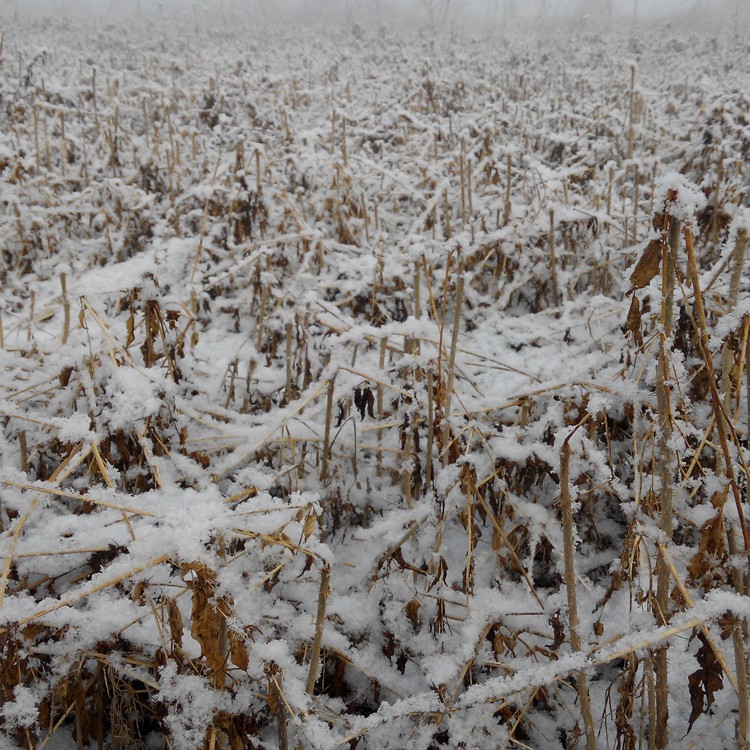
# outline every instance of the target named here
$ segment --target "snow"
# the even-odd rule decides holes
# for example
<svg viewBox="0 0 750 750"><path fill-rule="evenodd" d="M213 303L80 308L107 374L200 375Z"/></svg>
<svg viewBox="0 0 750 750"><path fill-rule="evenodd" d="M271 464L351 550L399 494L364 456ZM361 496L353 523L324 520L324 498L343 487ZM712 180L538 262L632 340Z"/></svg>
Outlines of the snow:
<svg viewBox="0 0 750 750"><path fill-rule="evenodd" d="M669 214L687 225L691 223L697 211L705 205L705 196L682 175L676 172L670 172L661 176L655 183L655 204L659 206L665 204L669 191L675 191L676 199L668 204Z"/></svg>
<svg viewBox="0 0 750 750"><path fill-rule="evenodd" d="M36 723L38 716L38 700L31 689L22 685L16 685L13 690L13 699L0 707L0 715L2 715L6 728L12 730L19 728L30 727Z"/></svg>
<svg viewBox="0 0 750 750"><path fill-rule="evenodd" d="M725 613L749 617L748 598L734 591L732 568L747 562L724 547L728 533L742 550L738 512L730 492L716 539L703 532L728 481L719 466L712 405L691 319L693 291L678 276L674 330L666 332L671 436L663 456L655 383L660 376L661 274L627 298L628 279L670 191L678 193L668 209L696 238L715 369L729 351L734 367L727 409L738 437L730 452L747 464L743 321L750 311L744 270L737 305L727 306L735 242L750 216L741 156L748 150L748 61L741 40L688 38L659 28L639 40L617 36L503 37L337 29L186 29L68 28L52 20L23 26L9 20L4 36L2 170L0 518L1 732L8 748L44 743L50 721L63 724L46 747L75 748L75 684L84 684L87 712L102 694L108 733L116 685L124 686L146 746L200 747L211 739L276 748L284 720L290 746L382 748L549 746L582 728L582 716L567 683L581 669L587 674L599 736L618 736L610 704L630 653L641 659L635 681L645 684L648 652L668 642L673 737L688 731L687 677L697 669L697 645L679 640L705 626L733 666ZM561 516L561 448L573 431L570 463L581 653L571 649ZM672 597L669 626L660 626L653 605L661 544L696 605ZM674 467L674 534L666 534L659 513L663 461ZM734 693L716 691L716 717L736 711ZM634 294L640 303L639 343L627 314ZM734 747L729 719L716 734L716 747ZM645 698L633 710L634 731L649 723ZM699 744L712 719L702 715L691 731ZM628 109L631 68L636 76L634 120ZM459 259L464 293L458 310ZM626 158L631 123L635 150Z"/></svg>

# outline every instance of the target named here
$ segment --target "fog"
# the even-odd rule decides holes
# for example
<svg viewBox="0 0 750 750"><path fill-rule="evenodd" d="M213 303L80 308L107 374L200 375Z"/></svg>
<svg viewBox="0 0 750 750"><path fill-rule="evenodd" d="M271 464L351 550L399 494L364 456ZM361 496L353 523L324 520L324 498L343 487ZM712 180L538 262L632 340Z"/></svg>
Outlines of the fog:
<svg viewBox="0 0 750 750"><path fill-rule="evenodd" d="M589 30L633 28L642 23L664 22L680 25L694 24L700 27L745 24L748 19L747 3L738 0L51 0L3 0L0 17L11 15L14 20L22 22L45 17L69 22L142 23L162 19L170 23L197 26L232 25L237 23L263 25L276 23L309 25L410 26L436 30L469 27L486 29L542 26L549 27L566 24Z"/></svg>

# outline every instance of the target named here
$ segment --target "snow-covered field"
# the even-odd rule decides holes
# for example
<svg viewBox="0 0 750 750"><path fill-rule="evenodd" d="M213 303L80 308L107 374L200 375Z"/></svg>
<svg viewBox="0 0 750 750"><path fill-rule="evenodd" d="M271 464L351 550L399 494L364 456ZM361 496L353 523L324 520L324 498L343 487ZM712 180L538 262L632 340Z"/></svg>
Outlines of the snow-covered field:
<svg viewBox="0 0 750 750"><path fill-rule="evenodd" d="M746 164L750 151L750 54L744 39L645 27L638 38L551 34L510 38L493 29L442 35L405 31L73 26L47 21L4 27L0 73L1 277L0 306L0 723L7 748L406 748L739 747L750 732L746 668L748 536L746 521L750 300L743 259L749 219Z"/></svg>

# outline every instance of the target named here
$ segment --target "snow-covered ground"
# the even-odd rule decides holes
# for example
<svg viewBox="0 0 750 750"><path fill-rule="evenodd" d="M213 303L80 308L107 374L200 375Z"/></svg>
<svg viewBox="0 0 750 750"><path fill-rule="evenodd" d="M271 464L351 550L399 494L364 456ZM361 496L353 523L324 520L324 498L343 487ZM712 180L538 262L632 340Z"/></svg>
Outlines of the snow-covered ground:
<svg viewBox="0 0 750 750"><path fill-rule="evenodd" d="M735 747L748 700L744 681L747 547L740 515L746 492L748 298L743 239L749 221L746 162L750 151L750 57L742 39L644 29L641 36L505 36L488 29L449 35L397 31L146 27L79 28L49 21L4 27L1 84L0 501L0 719L6 747L293 747L421 748L638 746L656 735L668 703L671 747Z"/></svg>

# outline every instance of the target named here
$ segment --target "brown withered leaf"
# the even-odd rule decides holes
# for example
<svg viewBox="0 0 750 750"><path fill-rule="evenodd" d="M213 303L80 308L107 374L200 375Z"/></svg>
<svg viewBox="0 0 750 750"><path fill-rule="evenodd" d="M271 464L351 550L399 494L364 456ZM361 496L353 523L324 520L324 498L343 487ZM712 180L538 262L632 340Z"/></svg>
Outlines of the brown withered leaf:
<svg viewBox="0 0 750 750"><path fill-rule="evenodd" d="M132 596L133 600L142 606L145 606L146 602L146 591L148 586L147 582L143 581L137 581L133 589Z"/></svg>
<svg viewBox="0 0 750 750"><path fill-rule="evenodd" d="M60 373L58 377L61 387L66 388L73 372L73 368L69 366L63 368Z"/></svg>
<svg viewBox="0 0 750 750"><path fill-rule="evenodd" d="M704 522L700 530L699 548L688 564L687 568L692 581L697 581L716 566L718 559L722 559L725 555L725 532L722 512L720 511L717 515Z"/></svg>
<svg viewBox="0 0 750 750"><path fill-rule="evenodd" d="M243 671L247 671L249 664L249 657L246 648L244 644L244 640L240 634L235 631L230 631L230 658L232 663L237 667Z"/></svg>
<svg viewBox="0 0 750 750"><path fill-rule="evenodd" d="M399 566L399 570L404 570L409 568L409 564L405 561L401 547L399 546L392 553L391 557Z"/></svg>
<svg viewBox="0 0 750 750"><path fill-rule="evenodd" d="M675 603L677 609L681 609L685 608L689 606L680 587L674 586L670 592L670 597L671 601Z"/></svg>
<svg viewBox="0 0 750 750"><path fill-rule="evenodd" d="M421 606L421 602L415 597L407 603L404 610L407 618L410 622L414 631L418 631L421 627L422 623L422 619L419 615L419 610Z"/></svg>
<svg viewBox="0 0 750 750"><path fill-rule="evenodd" d="M494 552L498 552L503 545L503 539L500 533L493 526L493 533L491 541L491 546Z"/></svg>
<svg viewBox="0 0 750 750"><path fill-rule="evenodd" d="M641 326L641 309L640 302L637 296L633 295L630 307L628 311L625 327L626 330L633 334L634 340L637 346L643 346L643 340Z"/></svg>
<svg viewBox="0 0 750 750"><path fill-rule="evenodd" d="M432 590L439 582L446 583L446 578L448 570L448 565L443 556L441 556L438 562L437 570L435 575L428 587L428 591Z"/></svg>
<svg viewBox="0 0 750 750"><path fill-rule="evenodd" d="M174 648L182 649L183 622L182 616L175 599L170 599L167 606L170 635Z"/></svg>
<svg viewBox="0 0 750 750"><path fill-rule="evenodd" d="M222 600L214 600L216 574L202 563L195 562L182 565L183 578L192 572L192 579L187 581L188 587L193 591L191 621L191 634L201 647L202 654L213 677L214 686L218 688L223 687L226 679L227 653L227 630L226 617L229 613L228 605Z"/></svg>
<svg viewBox="0 0 750 750"><path fill-rule="evenodd" d="M721 511L726 502L729 488L725 487L723 490L717 491L713 493L709 499L712 506L719 511Z"/></svg>
<svg viewBox="0 0 750 750"><path fill-rule="evenodd" d="M554 637L553 643L549 645L549 648L556 650L565 642L565 634L564 623L563 623L560 610L556 610L549 619L548 621L552 628Z"/></svg>
<svg viewBox="0 0 750 750"><path fill-rule="evenodd" d="M176 324L180 317L180 312L177 310L166 310L166 319L168 323L170 330L176 330L177 328Z"/></svg>
<svg viewBox="0 0 750 750"><path fill-rule="evenodd" d="M366 405L363 390L359 387L355 387L353 398L355 407L360 414L361 419L364 419Z"/></svg>
<svg viewBox="0 0 750 750"><path fill-rule="evenodd" d="M76 680L75 691L76 733L77 745L84 746L88 745L92 735L93 725L92 716L90 712L86 710L86 691L82 680L79 673Z"/></svg>
<svg viewBox="0 0 750 750"><path fill-rule="evenodd" d="M305 573L309 571L312 567L314 560L313 556L310 554L305 554L305 565L302 571L298 577L301 577Z"/></svg>
<svg viewBox="0 0 750 750"><path fill-rule="evenodd" d="M689 691L691 702L691 711L689 719L688 733L690 732L694 723L704 712L704 695L702 683L702 670L700 669L689 675Z"/></svg>
<svg viewBox="0 0 750 750"><path fill-rule="evenodd" d="M424 574L424 571L406 560L405 560L401 546L399 546L393 551L388 559L392 559L399 567L400 571L408 570L420 574Z"/></svg>
<svg viewBox="0 0 750 750"><path fill-rule="evenodd" d="M723 555L725 548L725 531L723 519L723 513L719 512L716 516L708 520L701 526L700 533L699 551L718 556Z"/></svg>
<svg viewBox="0 0 750 750"><path fill-rule="evenodd" d="M211 463L210 459L207 454L200 451L190 451L187 455L197 463L204 469L208 469Z"/></svg>
<svg viewBox="0 0 750 750"><path fill-rule="evenodd" d="M200 643L203 655L210 670L214 677L214 684L216 688L224 686L226 674L226 621L217 609L207 604L201 595L194 596L194 600L191 635Z"/></svg>
<svg viewBox="0 0 750 750"><path fill-rule="evenodd" d="M501 623L495 623L490 628L487 634L487 638L491 645L495 656L499 657L505 653L515 655L515 636L504 634L501 629Z"/></svg>
<svg viewBox="0 0 750 750"><path fill-rule="evenodd" d="M737 616L729 610L718 618L717 623L719 626L722 640L726 640L731 636L734 629L737 624L738 620Z"/></svg>
<svg viewBox="0 0 750 750"><path fill-rule="evenodd" d="M317 526L317 515L313 512L309 512L306 517L304 523L303 535L305 540L307 540L315 533Z"/></svg>
<svg viewBox="0 0 750 750"><path fill-rule="evenodd" d="M366 410L369 417L374 418L374 408L375 398L373 393L369 386L365 386L363 391L363 395L364 407L366 407Z"/></svg>
<svg viewBox="0 0 750 750"><path fill-rule="evenodd" d="M49 631L49 627L45 624L36 622L23 627L22 634L25 640L30 641L39 641L43 635L44 635Z"/></svg>
<svg viewBox="0 0 750 750"><path fill-rule="evenodd" d="M637 263L635 268L630 277L631 287L628 294L635 290L645 288L658 273L660 269L663 250L662 240L658 239L654 239L649 242Z"/></svg>
<svg viewBox="0 0 750 750"><path fill-rule="evenodd" d="M51 708L51 702L49 697L42 700L39 706L38 721L41 726L50 726Z"/></svg>
<svg viewBox="0 0 750 750"><path fill-rule="evenodd" d="M266 674L268 681L267 699L269 708L271 712L274 716L278 716L280 711L284 710L278 695L278 689L276 683L276 676L280 671L278 666L272 663L265 668Z"/></svg>
<svg viewBox="0 0 750 750"><path fill-rule="evenodd" d="M689 722L688 733L690 732L694 723L701 714L708 713L714 701L714 693L723 688L723 671L715 655L704 634L700 631L696 634L702 644L695 655L701 667L689 676L689 691L691 699L691 711Z"/></svg>
<svg viewBox="0 0 750 750"><path fill-rule="evenodd" d="M126 340L125 349L129 348L135 340L135 317L132 312L126 323L127 338Z"/></svg>

